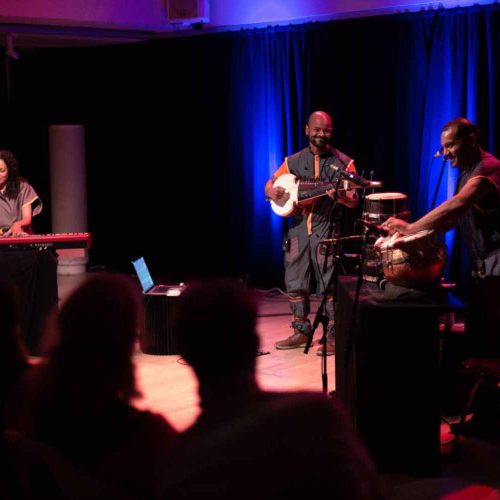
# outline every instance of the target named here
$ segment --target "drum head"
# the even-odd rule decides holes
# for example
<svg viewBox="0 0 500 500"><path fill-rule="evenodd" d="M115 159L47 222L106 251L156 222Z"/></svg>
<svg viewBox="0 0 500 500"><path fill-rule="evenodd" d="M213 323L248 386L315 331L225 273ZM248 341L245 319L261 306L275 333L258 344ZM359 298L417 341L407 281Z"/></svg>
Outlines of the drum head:
<svg viewBox="0 0 500 500"><path fill-rule="evenodd" d="M403 193L389 192L383 193L373 193L365 196L365 199L372 200L395 200L402 199L407 200L407 196Z"/></svg>
<svg viewBox="0 0 500 500"><path fill-rule="evenodd" d="M385 221L390 217L394 217L405 220L409 219L410 213L408 210L408 204L407 197L404 193L389 192L384 193L373 193L365 196L364 203L364 207L362 217L365 221L379 224Z"/></svg>

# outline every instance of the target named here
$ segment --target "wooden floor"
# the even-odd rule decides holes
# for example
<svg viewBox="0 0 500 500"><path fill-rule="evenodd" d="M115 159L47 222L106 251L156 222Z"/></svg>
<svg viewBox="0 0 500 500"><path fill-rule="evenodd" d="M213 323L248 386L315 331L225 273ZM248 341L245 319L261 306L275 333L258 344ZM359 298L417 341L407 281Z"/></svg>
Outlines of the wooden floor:
<svg viewBox="0 0 500 500"><path fill-rule="evenodd" d="M260 341L260 352L269 353L257 356L257 377L262 389L283 391L294 390L305 390L322 391L321 364L321 357L316 355L318 340L322 334L321 327L315 333L312 346L308 354L304 354L304 349L281 351L274 349L274 343L278 340L285 338L291 334L291 317L287 299L278 289L259 291L260 303L258 330ZM198 414L198 405L197 384L191 368L177 355L152 355L142 353L138 345L134 356L137 378L143 397L135 402L138 407L150 409L165 416L177 430L182 431L192 424ZM85 275L58 276L59 298L62 302L74 288L85 279ZM335 390L335 377L334 356L330 356L327 363L328 391ZM311 303L312 319L321 300L313 298ZM207 336L212 334L214 342L218 342L216 333L206 332Z"/></svg>
<svg viewBox="0 0 500 500"><path fill-rule="evenodd" d="M257 370L258 380L262 388L269 390L309 390L322 391L321 366L321 357L316 355L317 341L320 337L321 331L316 331L313 344L308 354L304 354L304 349L281 351L274 349L274 342L290 335L291 331L290 325L291 319L286 298L278 293L262 293L261 298L260 316L258 323L258 331L260 338L260 351L267 354L257 356ZM192 371L178 355L160 356L143 354L139 348L135 354L138 378L144 397L136 403L141 407L153 409L163 414L181 432L192 423L198 414L197 384ZM334 357L330 356L327 363L329 390L334 390L335 374ZM216 333L205 333L213 336L213 341L218 342ZM313 304L313 312L318 303L317 299Z"/></svg>
<svg viewBox="0 0 500 500"><path fill-rule="evenodd" d="M428 478L405 476L383 476L388 486L389 497L395 500L452 498L457 499L471 498L478 499L500 499L500 443L465 438L462 449L462 456L450 463L444 463L442 475L437 478ZM286 297L276 291L260 291L261 303L258 325L261 351L268 353L257 357L257 377L262 388L269 390L305 390L322 391L321 357L316 355L321 330L315 332L313 346L307 355L301 349L279 351L274 348L274 342L287 337L291 332L290 323L291 319ZM198 415L198 405L197 384L191 368L177 355L162 356L143 354L138 346L134 355L139 385L144 396L135 402L137 406L163 414L177 430L182 431L191 425ZM59 277L59 293L61 301L84 277ZM327 358L328 391L335 390L335 376L334 355ZM450 442L453 436L449 434L447 425L442 423L441 442ZM319 304L320 300L313 300L311 319ZM216 332L205 332L217 342ZM455 492L456 496L448 497L449 492Z"/></svg>

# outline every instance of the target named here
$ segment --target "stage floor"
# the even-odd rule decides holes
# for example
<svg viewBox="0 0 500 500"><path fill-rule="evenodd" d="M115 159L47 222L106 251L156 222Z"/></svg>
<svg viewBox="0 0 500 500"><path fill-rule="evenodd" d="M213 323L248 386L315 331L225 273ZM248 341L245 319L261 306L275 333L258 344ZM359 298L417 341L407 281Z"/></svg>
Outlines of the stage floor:
<svg viewBox="0 0 500 500"><path fill-rule="evenodd" d="M260 351L265 354L257 356L257 376L262 389L283 391L302 390L322 391L321 357L315 354L322 331L321 327L315 333L312 346L308 354L304 354L304 349L296 349L281 351L274 349L274 342L291 335L291 318L286 297L278 293L261 293L260 316L258 322L258 331L260 339ZM138 378L144 397L138 403L141 407L152 408L166 416L178 430L182 431L192 423L198 414L197 384L192 370L179 355L160 356L144 354L138 348L135 354ZM335 390L335 372L334 357L330 356L327 361L328 383L328 391ZM205 333L213 336L213 341L217 343L217 333ZM313 300L313 311L316 310L319 300Z"/></svg>

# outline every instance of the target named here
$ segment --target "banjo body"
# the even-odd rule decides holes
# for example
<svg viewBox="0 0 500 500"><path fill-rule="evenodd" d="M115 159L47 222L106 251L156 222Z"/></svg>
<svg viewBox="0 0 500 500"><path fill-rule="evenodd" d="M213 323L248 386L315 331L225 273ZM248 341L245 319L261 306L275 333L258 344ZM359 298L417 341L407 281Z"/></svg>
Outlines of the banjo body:
<svg viewBox="0 0 500 500"><path fill-rule="evenodd" d="M327 195L327 191L337 187L337 182L327 182L317 178L299 178L289 172L278 177L272 187L282 187L289 194L289 198L285 197L277 202L271 200L271 206L273 210L277 215L285 217L300 213L301 208L311 205L317 199Z"/></svg>

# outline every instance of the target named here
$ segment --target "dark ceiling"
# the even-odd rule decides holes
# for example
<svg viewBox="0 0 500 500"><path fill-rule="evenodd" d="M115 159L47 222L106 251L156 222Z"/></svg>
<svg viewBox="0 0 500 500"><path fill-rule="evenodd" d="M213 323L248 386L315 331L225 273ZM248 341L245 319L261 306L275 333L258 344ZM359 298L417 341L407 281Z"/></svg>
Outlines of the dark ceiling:
<svg viewBox="0 0 500 500"><path fill-rule="evenodd" d="M199 34L201 26L196 26L179 29L166 30L162 32L131 30L103 29L99 28L20 24L0 23L0 46L11 52L15 52L19 49L27 50L37 48L77 47L128 43L161 38ZM210 31L204 28L203 32Z"/></svg>

